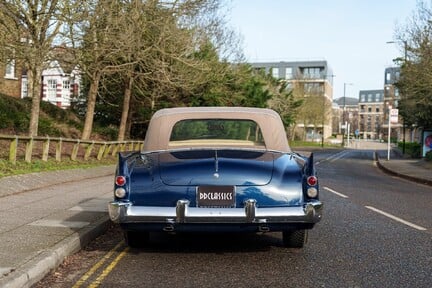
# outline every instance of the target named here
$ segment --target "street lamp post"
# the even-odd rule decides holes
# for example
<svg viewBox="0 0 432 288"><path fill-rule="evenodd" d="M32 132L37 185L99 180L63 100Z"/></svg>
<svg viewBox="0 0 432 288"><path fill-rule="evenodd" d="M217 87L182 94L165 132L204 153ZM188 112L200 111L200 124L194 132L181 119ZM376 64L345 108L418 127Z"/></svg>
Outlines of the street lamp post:
<svg viewBox="0 0 432 288"><path fill-rule="evenodd" d="M407 61L407 47L408 49L407 45L408 45L406 40L403 40L399 41L388 41L385 43L390 44L394 44L400 42L402 42L404 45L404 63L408 62ZM403 138L402 149L402 153L405 154L406 139L405 136L405 120L402 116L402 130Z"/></svg>
<svg viewBox="0 0 432 288"><path fill-rule="evenodd" d="M345 146L345 136L347 129L347 121L345 120L346 108L346 86L349 85L353 85L353 83L344 83L343 98L343 117L342 121L343 125L345 125L342 142L342 146Z"/></svg>

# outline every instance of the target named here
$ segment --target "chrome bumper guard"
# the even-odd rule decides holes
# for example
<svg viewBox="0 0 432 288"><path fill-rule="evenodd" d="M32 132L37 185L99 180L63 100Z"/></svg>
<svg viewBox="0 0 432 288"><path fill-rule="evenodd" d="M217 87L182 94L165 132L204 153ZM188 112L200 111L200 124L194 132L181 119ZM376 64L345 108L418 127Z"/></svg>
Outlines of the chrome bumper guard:
<svg viewBox="0 0 432 288"><path fill-rule="evenodd" d="M108 208L110 217L113 222L120 223L166 223L170 224L181 223L253 223L261 224L270 223L316 223L320 221L322 214L323 204L319 201L309 202L302 207L288 207L258 208L254 199L245 200L245 208L203 208L189 207L189 200L178 200L176 207L134 206L128 202L113 201L109 203Z"/></svg>

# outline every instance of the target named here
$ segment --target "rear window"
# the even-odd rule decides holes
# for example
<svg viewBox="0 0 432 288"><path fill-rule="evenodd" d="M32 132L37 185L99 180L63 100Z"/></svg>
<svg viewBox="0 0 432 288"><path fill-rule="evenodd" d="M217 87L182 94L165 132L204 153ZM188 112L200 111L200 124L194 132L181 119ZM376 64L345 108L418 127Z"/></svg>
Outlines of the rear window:
<svg viewBox="0 0 432 288"><path fill-rule="evenodd" d="M251 120L231 119L191 119L179 121L175 124L170 135L170 145L185 144L195 144L197 145L206 143L218 145L219 144L230 146L229 144L238 145L244 145L265 146L264 140L260 129L257 123Z"/></svg>

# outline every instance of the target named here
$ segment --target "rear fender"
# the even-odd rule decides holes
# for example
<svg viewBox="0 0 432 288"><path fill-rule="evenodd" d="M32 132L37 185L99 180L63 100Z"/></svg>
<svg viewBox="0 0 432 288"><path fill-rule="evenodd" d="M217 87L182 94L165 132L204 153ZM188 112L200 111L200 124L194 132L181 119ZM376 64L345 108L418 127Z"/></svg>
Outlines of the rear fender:
<svg viewBox="0 0 432 288"><path fill-rule="evenodd" d="M130 168L137 158L141 153L139 152L119 152L118 155L117 176L118 175L128 176Z"/></svg>
<svg viewBox="0 0 432 288"><path fill-rule="evenodd" d="M123 176L126 178L126 182L125 186L122 187L126 189L127 193L127 195L130 188L130 173L132 172L134 164L139 158L141 154L140 152L122 152L118 153L118 163L116 169L115 177L119 176ZM120 187L116 184L114 184L114 190Z"/></svg>
<svg viewBox="0 0 432 288"><path fill-rule="evenodd" d="M317 181L316 185L310 186L307 181L308 177L313 176L317 177L314 162L314 156L312 152L309 157L305 157L306 163L305 161L304 170L303 188L304 196L306 201L311 200L318 200L319 198L319 181ZM317 197L313 198L309 198L307 195L307 190L310 188L314 188L318 190L318 192Z"/></svg>

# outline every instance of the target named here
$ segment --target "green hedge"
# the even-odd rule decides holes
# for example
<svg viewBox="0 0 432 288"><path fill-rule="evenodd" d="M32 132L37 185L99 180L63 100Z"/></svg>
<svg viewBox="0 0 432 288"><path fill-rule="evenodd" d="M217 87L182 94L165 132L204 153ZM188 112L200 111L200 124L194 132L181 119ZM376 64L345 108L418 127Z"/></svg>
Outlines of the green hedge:
<svg viewBox="0 0 432 288"><path fill-rule="evenodd" d="M425 160L428 161L432 161L432 151L428 151L425 155Z"/></svg>
<svg viewBox="0 0 432 288"><path fill-rule="evenodd" d="M419 143L415 142L405 142L405 153L413 158L421 158L421 146ZM402 150L403 148L403 142L398 142L398 148Z"/></svg>

